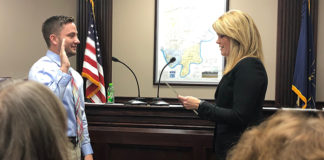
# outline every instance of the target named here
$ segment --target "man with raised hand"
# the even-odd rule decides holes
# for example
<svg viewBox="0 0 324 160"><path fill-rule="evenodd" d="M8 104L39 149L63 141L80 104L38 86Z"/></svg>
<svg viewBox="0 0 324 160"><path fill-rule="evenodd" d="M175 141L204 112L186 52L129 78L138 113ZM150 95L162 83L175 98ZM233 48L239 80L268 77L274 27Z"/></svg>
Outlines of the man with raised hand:
<svg viewBox="0 0 324 160"><path fill-rule="evenodd" d="M52 16L43 23L42 30L43 36L48 47L48 50L45 56L39 59L31 68L29 74L28 79L40 82L49 87L60 99L63 103L66 109L68 118L67 125L67 135L71 142L71 146L69 152L72 159L81 159L81 152L85 159L86 160L92 160L93 151L91 146L90 141L86 116L84 110L84 103L83 80L80 74L71 67L70 66L70 62L68 58L77 54L77 46L80 42L77 35L77 30L73 17L61 16Z"/></svg>

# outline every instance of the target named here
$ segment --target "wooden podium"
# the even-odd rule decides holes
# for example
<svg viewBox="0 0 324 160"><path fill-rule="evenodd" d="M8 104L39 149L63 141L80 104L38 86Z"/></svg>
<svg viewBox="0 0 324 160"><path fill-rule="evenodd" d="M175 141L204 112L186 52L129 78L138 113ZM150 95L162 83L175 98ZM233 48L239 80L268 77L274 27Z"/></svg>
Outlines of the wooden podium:
<svg viewBox="0 0 324 160"><path fill-rule="evenodd" d="M92 146L94 150L94 159L101 160L162 160L203 160L216 159L212 149L214 123L206 120L202 120L191 111L185 110L181 105L161 106L139 105L107 104L88 104L86 106L86 113L88 121L89 132Z"/></svg>

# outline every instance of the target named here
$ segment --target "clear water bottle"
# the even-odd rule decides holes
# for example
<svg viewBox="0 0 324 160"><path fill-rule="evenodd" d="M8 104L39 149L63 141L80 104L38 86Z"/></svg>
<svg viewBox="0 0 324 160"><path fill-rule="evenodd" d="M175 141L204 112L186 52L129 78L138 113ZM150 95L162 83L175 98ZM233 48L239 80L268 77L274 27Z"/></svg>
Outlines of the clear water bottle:
<svg viewBox="0 0 324 160"><path fill-rule="evenodd" d="M113 83L109 83L109 85L107 91L107 103L115 103L114 92L114 90Z"/></svg>

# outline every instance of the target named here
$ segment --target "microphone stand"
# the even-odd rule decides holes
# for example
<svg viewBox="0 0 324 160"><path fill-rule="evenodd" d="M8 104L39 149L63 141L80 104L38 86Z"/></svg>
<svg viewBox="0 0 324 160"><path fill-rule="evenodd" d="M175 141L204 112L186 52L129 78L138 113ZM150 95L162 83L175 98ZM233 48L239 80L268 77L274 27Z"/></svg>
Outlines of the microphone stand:
<svg viewBox="0 0 324 160"><path fill-rule="evenodd" d="M172 57L170 61L163 67L160 73L158 85L157 96L157 97L152 99L154 100L150 103L153 105L166 106L170 104L164 101L160 98L159 99L159 94L160 82L162 74L164 70L169 64L174 62L176 59L175 57Z"/></svg>
<svg viewBox="0 0 324 160"><path fill-rule="evenodd" d="M130 67L121 61L114 57L112 57L112 61L121 63L122 64L128 68L131 72L135 78L137 85L138 93L138 97L134 99L130 100L127 102L128 104L137 105L146 105L147 103L141 100L144 100L144 98L141 98L140 95L140 89L139 85L138 80L135 74Z"/></svg>

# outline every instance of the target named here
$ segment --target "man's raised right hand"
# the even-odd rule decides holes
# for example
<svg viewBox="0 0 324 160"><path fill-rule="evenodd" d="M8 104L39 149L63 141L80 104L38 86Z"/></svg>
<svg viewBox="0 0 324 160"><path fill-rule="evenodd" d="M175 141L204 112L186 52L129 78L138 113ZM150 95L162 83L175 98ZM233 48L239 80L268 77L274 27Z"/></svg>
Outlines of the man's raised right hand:
<svg viewBox="0 0 324 160"><path fill-rule="evenodd" d="M65 47L65 40L63 37L61 46L60 51L60 56L61 64L61 68L60 68L62 72L67 73L68 73L70 65L69 59L68 58L66 54Z"/></svg>

